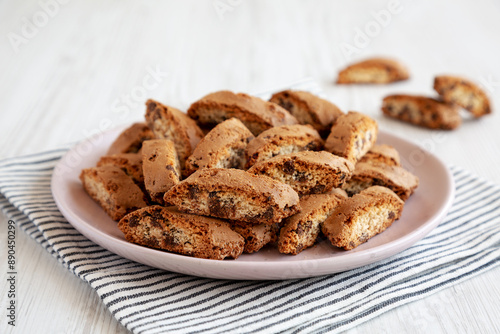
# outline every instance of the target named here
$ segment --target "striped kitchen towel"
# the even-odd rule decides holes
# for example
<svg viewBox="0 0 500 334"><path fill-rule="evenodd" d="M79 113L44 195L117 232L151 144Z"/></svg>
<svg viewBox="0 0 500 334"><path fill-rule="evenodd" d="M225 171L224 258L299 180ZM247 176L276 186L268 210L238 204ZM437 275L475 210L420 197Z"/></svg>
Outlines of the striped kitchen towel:
<svg viewBox="0 0 500 334"><path fill-rule="evenodd" d="M0 161L0 203L5 214L72 272L92 287L119 322L134 333L204 333L335 332L346 330L397 306L416 300L492 268L500 262L500 188L457 167L451 168L456 188L456 199L446 219L429 235L409 249L382 261L346 272L307 279L276 281L234 281L199 278L161 270L134 262L112 253L88 240L71 226L58 210L51 195L50 182L54 166L65 152L67 148Z"/></svg>

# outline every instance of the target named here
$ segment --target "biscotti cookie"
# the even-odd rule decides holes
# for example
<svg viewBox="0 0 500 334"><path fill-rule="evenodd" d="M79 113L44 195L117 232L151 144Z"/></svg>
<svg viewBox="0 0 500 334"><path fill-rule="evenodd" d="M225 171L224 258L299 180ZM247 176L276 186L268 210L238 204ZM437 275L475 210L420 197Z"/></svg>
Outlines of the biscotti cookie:
<svg viewBox="0 0 500 334"><path fill-rule="evenodd" d="M138 153L142 147L142 143L144 140L153 139L154 135L153 133L145 123L134 123L133 125L126 129L117 137L108 150L107 155L112 155L122 153Z"/></svg>
<svg viewBox="0 0 500 334"><path fill-rule="evenodd" d="M245 239L244 253L253 253L259 251L263 247L270 243L275 242L277 238L277 234L279 230L279 224L275 224L271 225L267 224L253 224L242 222L231 222L231 228Z"/></svg>
<svg viewBox="0 0 500 334"><path fill-rule="evenodd" d="M144 198L144 194L140 188L134 182L123 170L115 166L103 166L83 169L80 175L80 179L85 190L106 212L113 220L117 221L127 214L147 205Z"/></svg>
<svg viewBox="0 0 500 334"><path fill-rule="evenodd" d="M351 177L346 183L343 188L350 196L360 192L365 189L375 185L387 187L396 193L403 201L407 200L418 186L419 182L419 178L403 168L399 166L392 166L382 163L367 163L361 162L356 164L354 172Z"/></svg>
<svg viewBox="0 0 500 334"><path fill-rule="evenodd" d="M374 145L357 163L363 162L372 163L383 163L392 166L400 166L400 157L398 151L393 147L389 145L385 144L378 145Z"/></svg>
<svg viewBox="0 0 500 334"><path fill-rule="evenodd" d="M485 115L491 113L490 101L485 92L476 84L464 78L452 76L443 75L435 77L434 82L434 88L445 102L458 104L460 106L469 111L477 118Z"/></svg>
<svg viewBox="0 0 500 334"><path fill-rule="evenodd" d="M163 195L171 188L180 182L181 176L180 166L174 143L167 139L158 139L154 140L148 140L143 143L142 155L144 179L145 187L153 201L160 204L164 204Z"/></svg>
<svg viewBox="0 0 500 334"><path fill-rule="evenodd" d="M278 242L278 249L280 253L297 255L305 249L314 245L321 230L321 225L339 204L347 197L344 192L338 191L341 189L336 189L330 194L318 194L303 196L300 201L301 211L298 213L284 220L284 224L280 231Z"/></svg>
<svg viewBox="0 0 500 334"><path fill-rule="evenodd" d="M203 133L194 121L181 111L172 107L166 106L154 100L149 100L145 103L147 107L145 117L148 125L155 135L157 139L168 139L174 142L175 148L178 155L180 164L183 170L185 161L192 153L196 146L203 137Z"/></svg>
<svg viewBox="0 0 500 334"><path fill-rule="evenodd" d="M200 258L222 260L227 257L236 259L242 253L244 245L244 238L232 230L227 222L217 219L183 213L172 207L164 207L155 205L141 209L129 214L119 221L118 227L124 234L127 241L149 247Z"/></svg>
<svg viewBox="0 0 500 334"><path fill-rule="evenodd" d="M257 175L265 175L283 183L290 185L298 194L303 195L328 192L335 187L341 187L350 176L354 168L353 164L347 160L325 151L313 152L315 151L305 151L301 152L277 156L268 160L261 161L250 168L247 172Z"/></svg>
<svg viewBox="0 0 500 334"><path fill-rule="evenodd" d="M257 223L274 224L299 211L299 198L297 193L289 186L265 176L253 175L242 170L234 169L206 168L199 170L169 190L165 195L165 202L178 207L180 211L238 221Z"/></svg>
<svg viewBox="0 0 500 334"><path fill-rule="evenodd" d="M296 124L298 125L289 125L274 127L263 132L249 143L246 150L247 161L246 168L249 168L257 162L269 159L278 155L288 154L307 150L316 151L323 149L323 141L317 131L310 126Z"/></svg>
<svg viewBox="0 0 500 334"><path fill-rule="evenodd" d="M327 134L337 117L344 113L334 104L311 93L303 91L298 91L286 90L281 92L276 93L271 97L270 101L279 105L287 110L302 124L309 124L321 134Z"/></svg>
<svg viewBox="0 0 500 334"><path fill-rule="evenodd" d="M355 83L372 84L383 84L409 79L409 74L406 68L400 63L392 59L380 58L372 58L351 65L339 72L337 83L340 84L351 84Z"/></svg>
<svg viewBox="0 0 500 334"><path fill-rule="evenodd" d="M241 121L235 118L231 118L215 126L199 143L194 150L192 155L187 159L185 169L185 174L190 175L200 168L236 168L243 169L245 165L245 150L248 144L254 137L252 133L247 129Z"/></svg>
<svg viewBox="0 0 500 334"><path fill-rule="evenodd" d="M322 226L322 232L330 241L334 246L350 250L355 248L386 229L397 219L399 219L402 213L404 202L393 192L387 188L378 186L374 186L365 190L342 202L326 220Z"/></svg>
<svg viewBox="0 0 500 334"><path fill-rule="evenodd" d="M241 93L236 94L229 91L220 91L212 93L193 103L188 110L188 115L198 123L201 127L210 128L223 121L233 117L237 118L256 136L265 130L275 126L294 124L298 123L296 119L285 109L273 103L262 100L262 99Z"/></svg>
<svg viewBox="0 0 500 334"><path fill-rule="evenodd" d="M451 130L457 128L462 122L457 106L423 96L405 95L391 95L384 98L383 103L382 110L385 115L410 123L428 128L435 129Z"/></svg>
<svg viewBox="0 0 500 334"><path fill-rule="evenodd" d="M144 177L142 167L142 155L137 153L120 153L112 155L101 157L97 164L97 167L110 166L115 166L123 170L126 174L132 178L134 182L142 188L144 187Z"/></svg>
<svg viewBox="0 0 500 334"><path fill-rule="evenodd" d="M334 154L347 159L354 164L371 149L377 139L378 131L378 125L373 119L361 113L350 111L349 113L338 117L331 129L331 132L325 143L325 150L326 150Z"/></svg>

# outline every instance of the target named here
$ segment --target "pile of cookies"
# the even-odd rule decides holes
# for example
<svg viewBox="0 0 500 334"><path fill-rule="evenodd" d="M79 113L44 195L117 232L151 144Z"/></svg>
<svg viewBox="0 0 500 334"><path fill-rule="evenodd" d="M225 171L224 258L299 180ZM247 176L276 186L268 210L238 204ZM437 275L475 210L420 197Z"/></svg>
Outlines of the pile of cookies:
<svg viewBox="0 0 500 334"><path fill-rule="evenodd" d="M377 145L378 125L372 118L357 112L344 113L333 104L310 93L287 90L274 94L268 102L246 94L221 91L210 94L193 103L187 113L153 100L146 101L145 123L136 123L121 133L95 167L82 170L80 178L86 192L115 220L129 242L190 256L212 259L236 258L243 253L253 253L268 245L273 245L283 254L297 254L315 244L323 233L335 247L351 250L381 232L401 216L404 204L418 186L418 178L400 166L399 153L391 146Z"/></svg>

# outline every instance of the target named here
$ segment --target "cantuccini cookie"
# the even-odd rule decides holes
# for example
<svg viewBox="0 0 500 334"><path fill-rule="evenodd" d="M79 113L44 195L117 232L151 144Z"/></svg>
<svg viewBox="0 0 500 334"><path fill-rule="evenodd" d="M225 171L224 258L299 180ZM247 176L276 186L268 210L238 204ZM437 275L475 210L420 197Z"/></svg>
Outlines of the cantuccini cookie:
<svg viewBox="0 0 500 334"><path fill-rule="evenodd" d="M288 154L307 150L316 151L323 149L323 141L317 131L308 125L298 125L289 125L274 127L263 132L249 143L246 150L247 161L246 168L249 168L256 163L262 161L269 159L278 155Z"/></svg>
<svg viewBox="0 0 500 334"><path fill-rule="evenodd" d="M295 153L277 156L268 160L261 161L250 168L247 172L257 175L263 175L268 176L280 182L287 184L295 190L298 194L303 195L328 192L335 187L341 187L350 176L354 168L353 164L349 161L325 151L313 152L315 151L305 151Z"/></svg>
<svg viewBox="0 0 500 334"><path fill-rule="evenodd" d="M311 93L303 91L298 91L286 90L273 94L270 101L279 105L287 110L302 124L309 124L321 134L327 134L335 120L343 113L336 105Z"/></svg>
<svg viewBox="0 0 500 334"><path fill-rule="evenodd" d="M180 165L183 170L185 161L192 153L196 146L203 137L203 133L194 121L184 113L177 109L164 105L159 102L150 99L146 103L146 112L145 117L148 125L155 135L157 139L168 139L173 141L177 153L179 157Z"/></svg>
<svg viewBox="0 0 500 334"><path fill-rule="evenodd" d="M429 97L409 95L391 95L384 98L382 108L383 113L388 116L405 122L433 129L451 130L456 128L461 125L462 120L459 113L458 107Z"/></svg>
<svg viewBox="0 0 500 334"><path fill-rule="evenodd" d="M146 123L134 123L133 125L126 129L117 137L108 150L107 155L112 155L122 153L138 153L142 146L142 142L145 140L152 139L154 138L154 134L149 128Z"/></svg>
<svg viewBox="0 0 500 334"><path fill-rule="evenodd" d="M350 111L349 113L338 117L331 129L331 132L325 143L325 150L326 150L334 154L347 159L354 164L371 149L377 139L378 131L378 126L375 120L361 113Z"/></svg>
<svg viewBox="0 0 500 334"><path fill-rule="evenodd" d="M147 206L143 192L123 170L115 166L103 166L83 169L80 175L80 179L85 190L106 212L113 220L117 221L127 214L140 208Z"/></svg>
<svg viewBox="0 0 500 334"><path fill-rule="evenodd" d="M385 144L378 145L374 145L358 162L375 163L383 163L392 166L400 166L400 157L398 151L393 147L389 145Z"/></svg>
<svg viewBox="0 0 500 334"><path fill-rule="evenodd" d="M190 175L200 168L236 168L243 169L246 161L245 152L248 143L254 138L253 134L249 131L241 121L235 118L231 118L215 126L199 143L194 150L192 155L186 160L185 171L185 175Z"/></svg>
<svg viewBox="0 0 500 334"><path fill-rule="evenodd" d="M334 246L350 250L355 248L386 229L397 219L399 219L403 210L404 203L394 192L387 188L378 186L373 186L343 201L325 221L322 226L322 232L330 241Z"/></svg>
<svg viewBox="0 0 500 334"><path fill-rule="evenodd" d="M290 186L274 180L266 176L254 175L238 169L206 168L199 170L169 190L165 195L165 202L178 207L180 211L238 221L257 223L274 224L300 210L298 194Z"/></svg>
<svg viewBox="0 0 500 334"><path fill-rule="evenodd" d="M201 99L193 103L188 111L188 115L198 123L202 128L211 128L217 124L225 120L233 117L237 118L256 136L265 130L275 126L297 124L298 122L287 110L274 103L265 101L259 98L242 93L235 93L228 91L220 91L206 95Z"/></svg>
<svg viewBox="0 0 500 334"><path fill-rule="evenodd" d="M409 77L408 69L400 63L392 59L382 58L372 58L351 65L339 72L337 83L340 84L354 84L358 83L367 84L385 84L397 81L407 80Z"/></svg>
<svg viewBox="0 0 500 334"><path fill-rule="evenodd" d="M279 224L277 223L272 225L266 224L253 224L242 222L231 222L230 224L232 229L239 234L245 239L244 253L253 253L259 251L263 247L270 243L275 242L277 238L277 234L279 230Z"/></svg>
<svg viewBox="0 0 500 334"><path fill-rule="evenodd" d="M179 159L173 142L167 139L156 139L143 142L142 157L142 162L144 177L144 181L145 187L153 201L160 204L164 204L163 196L169 189L180 182L181 178L181 173Z"/></svg>
<svg viewBox="0 0 500 334"><path fill-rule="evenodd" d="M419 182L419 178L400 166L391 166L384 163L369 163L361 162L356 164L354 172L350 178L342 188L351 196L362 191L363 190L372 186L383 186L388 188L395 192L403 201L407 200L418 186Z"/></svg>
<svg viewBox="0 0 500 334"><path fill-rule="evenodd" d="M319 194L307 195L301 198L300 202L301 210L300 212L284 220L284 224L280 231L278 242L278 249L280 253L296 255L305 249L314 245L321 230L321 225L333 211L347 196L344 192L339 189L335 189L330 194Z"/></svg>
<svg viewBox="0 0 500 334"><path fill-rule="evenodd" d="M227 257L236 259L243 252L244 240L242 236L232 230L227 222L217 219L189 214L180 212L173 207L164 207L155 205L144 208L131 213L120 220L118 226L124 234L127 241L149 247L185 255L208 259L222 260Z"/></svg>
<svg viewBox="0 0 500 334"><path fill-rule="evenodd" d="M123 170L126 174L132 178L134 182L142 188L144 188L144 177L142 167L142 155L139 153L120 153L112 155L101 157L97 164L97 167L108 166L115 166Z"/></svg>
<svg viewBox="0 0 500 334"><path fill-rule="evenodd" d="M490 101L486 93L477 85L469 80L460 77L444 75L435 77L434 82L434 88L445 102L458 104L460 106L469 111L477 118L485 115L491 113Z"/></svg>

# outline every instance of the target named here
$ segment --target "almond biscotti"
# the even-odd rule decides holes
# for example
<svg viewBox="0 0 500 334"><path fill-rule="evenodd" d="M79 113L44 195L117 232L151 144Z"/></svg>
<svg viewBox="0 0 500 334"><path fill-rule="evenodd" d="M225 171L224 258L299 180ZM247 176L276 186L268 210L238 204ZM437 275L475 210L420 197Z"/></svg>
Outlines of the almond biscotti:
<svg viewBox="0 0 500 334"><path fill-rule="evenodd" d="M403 210L404 203L394 192L387 188L378 186L373 186L343 201L326 220L322 226L322 232L330 241L334 246L350 250L355 248L386 229L397 219L399 219Z"/></svg>
<svg viewBox="0 0 500 334"><path fill-rule="evenodd" d="M247 172L257 175L266 175L282 183L287 184L295 190L298 194L303 195L328 192L335 187L341 187L350 176L355 167L350 161L325 151L314 152L309 150L301 152L277 156L268 160L261 161L250 168Z"/></svg>
<svg viewBox="0 0 500 334"><path fill-rule="evenodd" d="M188 110L188 115L198 123L202 128L211 128L217 124L225 120L233 117L237 118L256 136L262 132L272 127L283 125L298 124L298 121L285 109L274 103L265 101L259 98L242 93L235 93L228 91L219 91L207 95L201 99L193 103Z"/></svg>
<svg viewBox="0 0 500 334"><path fill-rule="evenodd" d="M245 239L244 253L254 253L258 251L263 247L270 243L275 242L277 238L277 234L279 230L279 224L275 224L271 225L267 224L254 224L242 222L231 222L230 224L232 229L239 234Z"/></svg>
<svg viewBox="0 0 500 334"><path fill-rule="evenodd" d="M377 139L378 131L378 126L375 120L361 113L350 111L349 113L338 117L331 129L331 132L326 141L324 149L336 155L346 158L354 164L371 149Z"/></svg>
<svg viewBox="0 0 500 334"><path fill-rule="evenodd" d="M115 166L103 166L101 167L95 167L82 170L80 177L83 187L90 197L100 205L113 220L117 221L127 214L140 208L147 206L144 193L123 170Z"/></svg>
<svg viewBox="0 0 500 334"><path fill-rule="evenodd" d="M180 163L176 151L174 143L167 139L156 139L143 142L142 157L142 164L144 176L144 181L145 187L153 201L160 204L164 204L163 195L171 188L180 182L181 176Z"/></svg>
<svg viewBox="0 0 500 334"><path fill-rule="evenodd" d="M344 113L334 104L311 93L303 91L299 91L285 90L272 95L270 101L279 105L290 112L298 121L301 124L309 124L321 134L325 134L327 135L332 125L339 116Z"/></svg>
<svg viewBox="0 0 500 334"><path fill-rule="evenodd" d="M174 205L184 212L258 224L260 223L271 224L278 223L283 219L299 211L299 198L297 193L289 186L265 176L253 175L242 170L234 169L206 168L199 170L169 190L164 197L166 203Z"/></svg>
<svg viewBox="0 0 500 334"><path fill-rule="evenodd" d="M358 83L367 84L385 84L398 81L407 80L409 77L408 69L400 63L394 60L385 58L372 58L351 65L339 72L337 83L340 84L354 84Z"/></svg>
<svg viewBox="0 0 500 334"><path fill-rule="evenodd" d="M138 153L142 147L142 143L144 140L153 139L154 137L153 133L145 123L134 123L133 125L126 129L117 137L108 150L107 155L111 155L123 153Z"/></svg>
<svg viewBox="0 0 500 334"><path fill-rule="evenodd" d="M298 125L289 125L274 127L263 132L249 143L246 150L247 161L246 168L249 168L256 163L262 161L269 159L278 155L288 154L308 150L317 151L323 148L323 141L317 131L308 125Z"/></svg>
<svg viewBox="0 0 500 334"><path fill-rule="evenodd" d="M142 166L142 155L138 153L120 153L112 155L101 157L97 164L97 167L108 166L115 166L123 170L127 175L131 177L136 184L142 189L144 186L144 178Z"/></svg>
<svg viewBox="0 0 500 334"><path fill-rule="evenodd" d="M445 102L458 104L460 106L469 111L477 118L481 117L492 112L491 111L490 102L488 97L484 91L476 84L464 78L454 76L442 75L434 78L434 88Z"/></svg>
<svg viewBox="0 0 500 334"><path fill-rule="evenodd" d="M244 250L244 238L232 230L227 222L212 218L183 213L172 207L156 206L147 207L133 212L122 218L118 224L119 229L123 232L127 241L149 247L194 257L209 259L222 260L227 257L236 259Z"/></svg>
<svg viewBox="0 0 500 334"><path fill-rule="evenodd" d="M280 231L278 242L278 249L280 253L296 255L305 249L314 245L321 230L321 225L339 204L348 197L341 189L335 189L331 194L315 194L302 197L300 202L301 210L300 212L284 220L284 224Z"/></svg>
<svg viewBox="0 0 500 334"><path fill-rule="evenodd" d="M241 121L235 118L231 118L215 126L199 143L194 150L192 155L187 159L185 167L185 174L190 175L200 168L234 168L243 169L245 165L245 150L249 142L254 138L253 134L249 131Z"/></svg>
<svg viewBox="0 0 500 334"><path fill-rule="evenodd" d="M433 129L451 130L460 126L462 121L457 105L453 105L427 97L411 95L391 95L384 98L382 108L383 113L388 116L409 123Z"/></svg>
<svg viewBox="0 0 500 334"><path fill-rule="evenodd" d="M370 163L383 163L392 166L400 166L400 156L397 150L393 147L389 145L385 144L378 145L374 145L357 163L363 162Z"/></svg>
<svg viewBox="0 0 500 334"><path fill-rule="evenodd" d="M192 153L196 146L203 137L203 133L194 121L184 113L177 109L162 104L151 99L146 102L146 112L145 117L148 125L155 135L157 139L167 139L172 140L179 158L181 169L184 168L185 161Z"/></svg>
<svg viewBox="0 0 500 334"><path fill-rule="evenodd" d="M400 166L392 166L382 163L378 163L374 162L370 163L361 162L356 164L354 172L351 177L342 188L351 196L365 189L375 185L387 187L396 193L403 201L407 200L418 186L419 182L419 178Z"/></svg>

